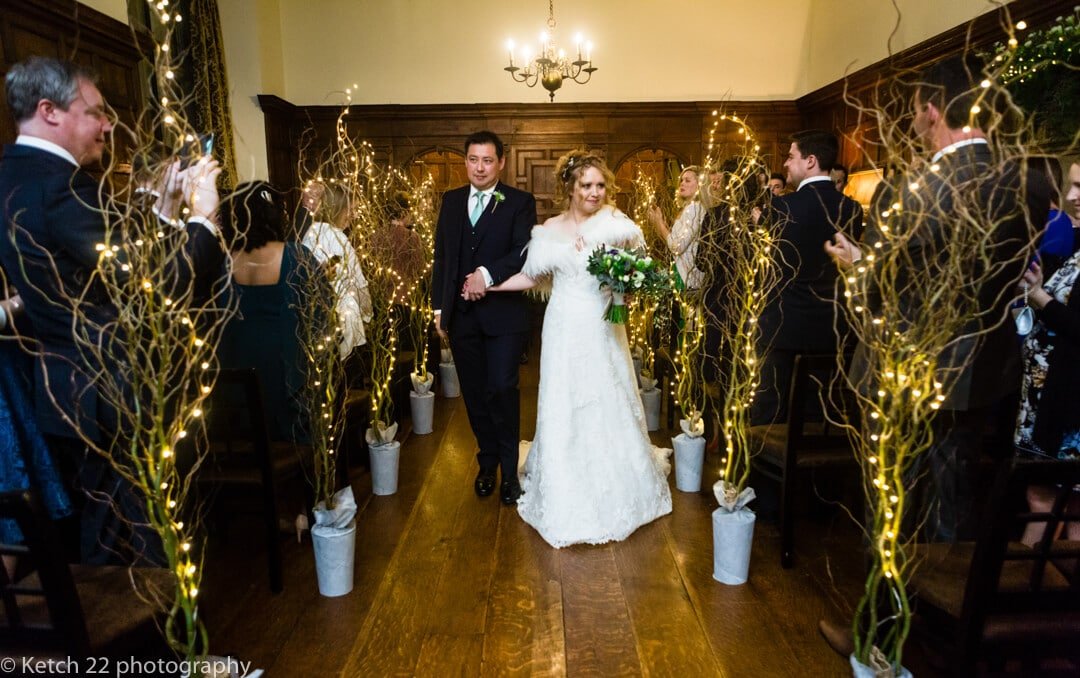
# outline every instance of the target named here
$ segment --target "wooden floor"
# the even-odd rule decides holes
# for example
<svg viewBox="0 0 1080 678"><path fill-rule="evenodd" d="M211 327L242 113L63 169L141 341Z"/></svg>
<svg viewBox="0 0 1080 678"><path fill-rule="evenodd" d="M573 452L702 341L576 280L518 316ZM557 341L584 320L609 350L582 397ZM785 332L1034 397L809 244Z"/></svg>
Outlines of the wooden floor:
<svg viewBox="0 0 1080 678"><path fill-rule="evenodd" d="M773 522L758 521L748 584L728 587L712 580L711 493L689 494L673 490L674 512L614 545L553 549L496 498L478 499L472 491L475 446L461 399L439 399L433 434L404 436L399 492L390 497L372 497L369 476L359 473L353 481L359 504L355 589L343 598L322 598L317 591L310 541L285 544L285 590L276 596L269 593L260 533L226 529L213 542L202 599L214 654L233 654L267 670L267 676L509 675L682 676L850 676L850 668L817 636L818 618L846 619L861 584L860 538L841 512L797 522L799 557L795 569L780 569L778 532ZM535 359L522 372L523 436L532 436L536 393Z"/></svg>

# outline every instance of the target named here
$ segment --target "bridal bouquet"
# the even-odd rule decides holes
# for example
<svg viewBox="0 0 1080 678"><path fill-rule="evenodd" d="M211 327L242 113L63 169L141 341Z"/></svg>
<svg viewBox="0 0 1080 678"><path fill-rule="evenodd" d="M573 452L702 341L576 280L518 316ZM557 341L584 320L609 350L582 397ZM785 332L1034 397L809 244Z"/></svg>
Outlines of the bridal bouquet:
<svg viewBox="0 0 1080 678"><path fill-rule="evenodd" d="M657 295L669 289L670 283L666 271L659 269L657 262L640 250L626 250L601 246L590 254L586 270L598 279L601 288L606 287L612 291L612 302L604 314L605 319L613 323L625 323L628 318L628 311L623 299L626 293L652 294Z"/></svg>

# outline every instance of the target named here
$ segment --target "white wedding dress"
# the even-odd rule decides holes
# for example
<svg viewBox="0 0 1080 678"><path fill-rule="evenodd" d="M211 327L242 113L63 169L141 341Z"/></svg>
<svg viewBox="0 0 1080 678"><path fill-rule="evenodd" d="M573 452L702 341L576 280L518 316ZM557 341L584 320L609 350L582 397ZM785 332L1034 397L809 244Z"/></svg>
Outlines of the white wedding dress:
<svg viewBox="0 0 1080 678"><path fill-rule="evenodd" d="M654 448L649 440L624 326L607 322L602 316L611 295L599 289L597 279L586 271L588 256L598 245L623 246L642 242L641 230L622 213L607 206L579 226L585 246L578 250L574 237L553 228L534 227L523 272L533 278L552 282L542 333L539 391L535 440L521 443L525 457L522 479L523 494L517 503L518 514L555 548L577 543L597 544L625 539L638 527L672 511L668 481L670 449Z"/></svg>

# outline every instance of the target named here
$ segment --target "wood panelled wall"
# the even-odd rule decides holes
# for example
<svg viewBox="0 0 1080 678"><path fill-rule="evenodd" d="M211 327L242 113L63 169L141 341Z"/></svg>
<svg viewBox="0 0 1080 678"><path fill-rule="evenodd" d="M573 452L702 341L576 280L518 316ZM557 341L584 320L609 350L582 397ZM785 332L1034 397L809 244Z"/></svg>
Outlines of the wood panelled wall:
<svg viewBox="0 0 1080 678"><path fill-rule="evenodd" d="M857 111L845 104L844 93L867 102L878 83L892 79L902 70L917 68L963 50L966 46L983 47L1003 38L1004 8L891 56L794 101L734 102L571 104L517 104L352 106L346 120L352 137L369 141L381 158L402 166L427 151L447 149L460 152L462 139L474 130L491 129L500 135L509 148L503 180L535 193L541 215L553 213L551 168L559 155L570 148L585 146L603 151L613 169L634 152L645 149L670 150L683 164L700 163L715 109L746 116L760 139L763 154L773 170L781 170L791 132L812 127L831 129L842 136L841 161L857 170L868 165L868 157L878 162L874 128L859 120ZM339 108L322 106L297 107L277 97L264 95L258 98L265 115L269 179L285 189L298 186L298 150L302 135L312 158L332 143ZM1070 10L1076 0L1016 0L1007 6L1014 21L1024 17L1030 28L1035 28ZM720 132L716 142L736 141L734 128Z"/></svg>
<svg viewBox="0 0 1080 678"><path fill-rule="evenodd" d="M764 155L778 168L787 152L786 137L800 126L800 116L793 102L710 102L702 103L520 104L352 106L345 120L351 136L370 142L379 158L400 166L435 149L463 153L462 142L470 132L489 128L501 137L507 148L503 181L536 194L540 216L554 214L552 169L561 153L583 146L603 152L613 170L638 151L646 149L666 149L684 164L700 163L714 118L713 111L733 112L748 119L755 130ZM306 157L316 158L333 143L340 108L320 106L297 107L277 97L263 95L258 98L265 115L270 181L280 187L296 187L299 180L297 151L304 142ZM738 139L738 126L718 128L715 144Z"/></svg>
<svg viewBox="0 0 1080 678"><path fill-rule="evenodd" d="M128 26L104 14L71 0L0 0L0 75L5 74L13 64L32 56L48 56L67 59L92 68L99 74L99 86L106 100L122 122L129 125L134 122L145 101L145 78L139 75L145 72L136 40L149 46L149 36L135 37ZM15 124L5 106L0 118L0 142L9 143L17 136ZM4 86L0 80L0 94Z"/></svg>

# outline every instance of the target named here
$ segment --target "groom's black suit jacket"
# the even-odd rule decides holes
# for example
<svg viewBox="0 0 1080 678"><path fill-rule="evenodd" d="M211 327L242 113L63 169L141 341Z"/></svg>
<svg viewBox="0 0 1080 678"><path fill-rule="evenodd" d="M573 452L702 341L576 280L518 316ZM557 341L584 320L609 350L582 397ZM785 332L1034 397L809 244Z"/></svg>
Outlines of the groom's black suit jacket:
<svg viewBox="0 0 1080 678"><path fill-rule="evenodd" d="M455 310L475 314L483 333L491 335L511 334L527 331L529 326L527 308L519 293L491 293L475 303L461 299L462 286L466 277L480 266L486 267L495 286L520 271L525 259L524 251L537 218L535 198L530 194L498 182L493 190L502 194L505 198L500 202L492 195L475 227L470 223L468 211L469 185L450 190L444 194L437 224L432 279L432 306L442 312L442 327L449 329Z"/></svg>

